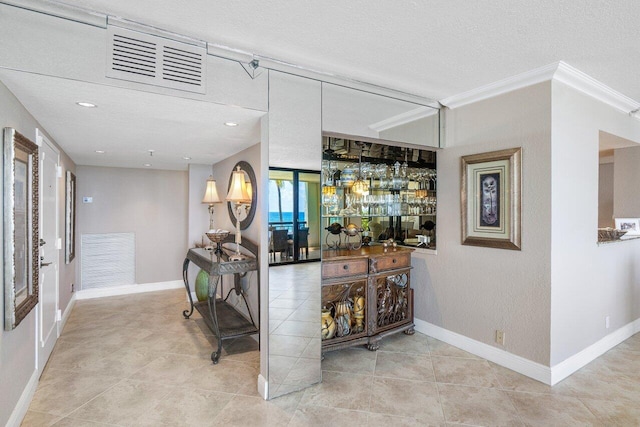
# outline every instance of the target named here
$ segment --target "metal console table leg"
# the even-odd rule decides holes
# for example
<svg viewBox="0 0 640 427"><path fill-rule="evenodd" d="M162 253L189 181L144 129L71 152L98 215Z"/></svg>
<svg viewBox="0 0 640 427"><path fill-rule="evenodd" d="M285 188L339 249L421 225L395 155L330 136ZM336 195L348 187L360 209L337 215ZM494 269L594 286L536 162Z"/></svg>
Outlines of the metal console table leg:
<svg viewBox="0 0 640 427"><path fill-rule="evenodd" d="M189 319L193 313L194 309L194 305L188 281L188 268L190 260L186 257L183 263L183 280L190 303L190 310L184 310L183 315L185 319Z"/></svg>
<svg viewBox="0 0 640 427"><path fill-rule="evenodd" d="M215 365L217 364L221 355L222 345L222 339L219 327L216 308L216 301L217 287L220 280L220 276L211 274L209 276L209 286L208 305L210 318L214 329L213 331L217 340L217 350L211 353L211 359Z"/></svg>

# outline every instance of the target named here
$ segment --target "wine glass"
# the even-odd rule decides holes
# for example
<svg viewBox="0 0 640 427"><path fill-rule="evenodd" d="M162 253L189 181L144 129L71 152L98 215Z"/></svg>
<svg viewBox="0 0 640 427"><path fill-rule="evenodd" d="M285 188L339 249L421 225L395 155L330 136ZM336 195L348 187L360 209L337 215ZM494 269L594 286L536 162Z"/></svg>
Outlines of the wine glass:
<svg viewBox="0 0 640 427"><path fill-rule="evenodd" d="M361 203L361 210L362 216L368 216L372 196L368 194L366 194L362 196Z"/></svg>

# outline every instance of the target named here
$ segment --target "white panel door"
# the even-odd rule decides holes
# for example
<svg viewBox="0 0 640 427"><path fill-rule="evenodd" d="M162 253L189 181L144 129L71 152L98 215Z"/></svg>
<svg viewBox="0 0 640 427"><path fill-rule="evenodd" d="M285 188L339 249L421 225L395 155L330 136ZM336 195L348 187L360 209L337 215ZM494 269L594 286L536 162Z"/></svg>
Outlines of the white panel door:
<svg viewBox="0 0 640 427"><path fill-rule="evenodd" d="M38 313L39 323L38 370L42 371L50 355L58 336L58 307L59 303L58 296L59 267L58 198L58 176L57 172L59 161L59 152L45 139L39 148L40 152L40 245L40 272Z"/></svg>

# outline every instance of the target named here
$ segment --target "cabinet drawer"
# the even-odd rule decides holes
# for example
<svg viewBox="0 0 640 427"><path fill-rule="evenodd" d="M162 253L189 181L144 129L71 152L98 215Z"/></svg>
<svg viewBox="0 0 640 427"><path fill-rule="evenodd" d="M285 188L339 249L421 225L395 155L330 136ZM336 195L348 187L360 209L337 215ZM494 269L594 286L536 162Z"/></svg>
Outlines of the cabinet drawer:
<svg viewBox="0 0 640 427"><path fill-rule="evenodd" d="M409 251L405 253L392 253L388 255L372 258L370 259L371 269L371 273L377 273L382 271L391 270L402 268L410 267L411 263L411 256Z"/></svg>
<svg viewBox="0 0 640 427"><path fill-rule="evenodd" d="M322 261L322 279L328 279L340 277L360 275L366 275L368 272L368 261L366 257L361 259L352 259L340 261Z"/></svg>

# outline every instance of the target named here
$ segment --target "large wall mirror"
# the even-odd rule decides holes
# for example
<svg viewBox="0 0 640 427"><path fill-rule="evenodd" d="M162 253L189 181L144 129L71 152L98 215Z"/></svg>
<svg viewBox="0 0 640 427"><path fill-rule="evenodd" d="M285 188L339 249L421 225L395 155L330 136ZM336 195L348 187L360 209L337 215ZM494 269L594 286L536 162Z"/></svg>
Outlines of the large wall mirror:
<svg viewBox="0 0 640 427"><path fill-rule="evenodd" d="M270 264L268 274L269 325L268 344L268 398L273 398L311 386L321 380L320 351L320 262L308 262L311 255L305 257L304 262L292 262L288 255L294 255L295 249L294 234L308 228L309 236L318 236L320 231L318 194L321 162L321 84L317 81L287 74L270 71L269 96L269 166L279 170L272 170L268 199L269 210L275 217L270 225L269 236L270 249L275 261L288 260L284 263ZM290 236L283 247L279 248L277 242L278 233ZM299 194L306 194L307 200L303 202L293 194L296 186ZM307 215L299 216L302 206L308 206ZM286 181L284 188L278 188L277 181ZM315 199L315 211L312 204L308 199Z"/></svg>
<svg viewBox="0 0 640 427"><path fill-rule="evenodd" d="M439 148L439 110L430 106L417 104L344 87L271 71L269 89L269 166L278 168L320 170L322 165L322 135L352 135L370 139L382 139L408 145ZM269 389L268 397L272 398L313 385L321 380L322 343L320 338L321 324L321 294L322 284L320 263L270 266L268 287L269 313L268 375ZM319 232L323 229L322 219Z"/></svg>
<svg viewBox="0 0 640 427"><path fill-rule="evenodd" d="M5 330L14 330L38 303L39 253L38 200L38 146L12 128L4 128L4 137L4 272Z"/></svg>
<svg viewBox="0 0 640 427"><path fill-rule="evenodd" d="M431 147L439 147L440 138L439 109L434 106L422 105L323 82L322 87L322 132L328 134L347 135Z"/></svg>

